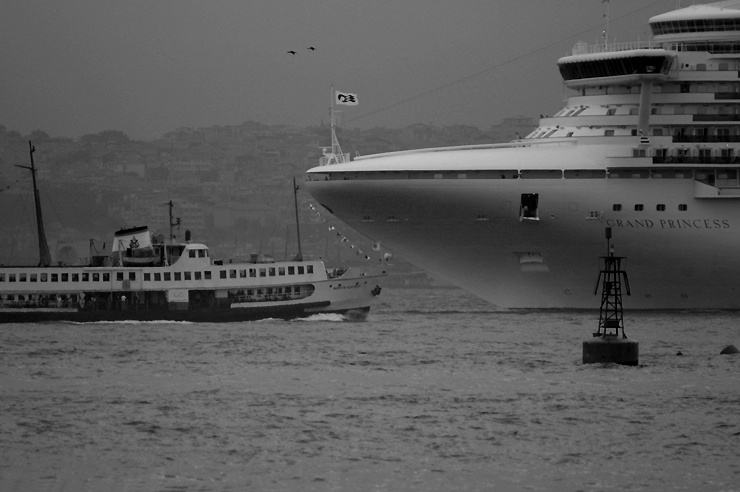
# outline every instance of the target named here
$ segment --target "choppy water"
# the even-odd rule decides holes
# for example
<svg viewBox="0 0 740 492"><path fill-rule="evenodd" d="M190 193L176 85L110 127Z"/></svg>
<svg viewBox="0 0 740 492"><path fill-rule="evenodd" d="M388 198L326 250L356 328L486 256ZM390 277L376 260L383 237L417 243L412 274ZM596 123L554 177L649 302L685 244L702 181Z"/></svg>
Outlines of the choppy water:
<svg viewBox="0 0 740 492"><path fill-rule="evenodd" d="M332 316L303 321L267 321L237 324L114 324L0 325L0 491L259 491L660 490L717 491L740 490L740 355L718 355L727 344L740 345L740 313L625 313L627 335L640 343L640 366L582 365L582 343L597 326L598 313L568 312L501 313L457 290L385 290L367 322L342 322Z"/></svg>

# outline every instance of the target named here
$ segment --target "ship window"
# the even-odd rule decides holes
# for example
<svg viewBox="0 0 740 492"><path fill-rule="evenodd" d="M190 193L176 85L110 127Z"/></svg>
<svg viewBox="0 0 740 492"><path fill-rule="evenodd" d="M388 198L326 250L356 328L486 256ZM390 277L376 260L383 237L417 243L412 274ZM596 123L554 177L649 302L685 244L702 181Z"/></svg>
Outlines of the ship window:
<svg viewBox="0 0 740 492"><path fill-rule="evenodd" d="M82 278L80 279L84 282L90 281L89 280L89 273L82 273Z"/></svg>
<svg viewBox="0 0 740 492"><path fill-rule="evenodd" d="M16 274L9 274L8 277L8 282L16 282Z"/></svg>
<svg viewBox="0 0 740 492"><path fill-rule="evenodd" d="M174 280L176 281L180 281L182 280L182 276L181 272L174 272Z"/></svg>
<svg viewBox="0 0 740 492"><path fill-rule="evenodd" d="M729 70L729 64L725 62L719 63L718 70L722 71L726 71Z"/></svg>
<svg viewBox="0 0 740 492"><path fill-rule="evenodd" d="M134 281L136 280L136 273L134 272L129 272L129 280Z"/></svg>
<svg viewBox="0 0 740 492"><path fill-rule="evenodd" d="M27 281L27 277L26 273L21 273L20 272L18 281L21 282L25 282Z"/></svg>
<svg viewBox="0 0 740 492"><path fill-rule="evenodd" d="M271 267L267 270L269 270L269 276L274 276L276 275L276 271L274 267Z"/></svg>
<svg viewBox="0 0 740 492"><path fill-rule="evenodd" d="M234 269L230 270L229 271L229 277L232 278L237 278L237 271Z"/></svg>
<svg viewBox="0 0 740 492"><path fill-rule="evenodd" d="M106 272L102 274L102 278L104 282L110 282L111 280L111 276L110 272ZM51 281L54 281L54 276L52 273L52 277Z"/></svg>
<svg viewBox="0 0 740 492"><path fill-rule="evenodd" d="M221 270L220 273L220 278L222 279L226 279L227 277L227 271L225 270Z"/></svg>
<svg viewBox="0 0 740 492"><path fill-rule="evenodd" d="M204 278L208 280L211 280L212 278L212 272L210 271L205 271L204 274Z"/></svg>
<svg viewBox="0 0 740 492"><path fill-rule="evenodd" d="M144 275L144 281L150 281L151 279L151 274L147 272L145 272Z"/></svg>
<svg viewBox="0 0 740 492"><path fill-rule="evenodd" d="M250 268L249 271L249 277L256 277L256 269L254 268Z"/></svg>
<svg viewBox="0 0 740 492"><path fill-rule="evenodd" d="M100 281L100 274L98 273L94 273L92 274L93 278L93 281L96 282ZM44 282L46 281L46 274L42 274L41 277L41 281Z"/></svg>
<svg viewBox="0 0 740 492"><path fill-rule="evenodd" d="M5 280L5 275L4 273L0 273L0 282L4 282Z"/></svg>
<svg viewBox="0 0 740 492"><path fill-rule="evenodd" d="M616 108L610 108L608 109L606 114L610 116L611 115L615 115L616 111Z"/></svg>
<svg viewBox="0 0 740 492"><path fill-rule="evenodd" d="M568 132L566 136L567 137L571 137L573 136L573 132Z"/></svg>
<svg viewBox="0 0 740 492"><path fill-rule="evenodd" d="M157 272L158 273L154 273L154 281L161 281L161 273Z"/></svg>
<svg viewBox="0 0 740 492"><path fill-rule="evenodd" d="M195 273L194 271L194 279L197 280L201 280L202 276L202 273L200 271L196 271Z"/></svg>
<svg viewBox="0 0 740 492"><path fill-rule="evenodd" d="M164 272L164 281L171 281L171 273L169 272Z"/></svg>
<svg viewBox="0 0 740 492"><path fill-rule="evenodd" d="M663 134L663 129L659 128L654 128L653 131L653 136L662 136Z"/></svg>
<svg viewBox="0 0 740 492"><path fill-rule="evenodd" d="M601 169L596 170L592 169L578 169L574 170L565 170L564 175L567 180L569 178L574 179L604 179L606 176L606 171Z"/></svg>
<svg viewBox="0 0 740 492"><path fill-rule="evenodd" d="M196 250L189 250L189 257L192 258L196 258Z"/></svg>
<svg viewBox="0 0 740 492"><path fill-rule="evenodd" d="M298 269L298 274L301 275L305 273L304 268L303 266L299 266L297 267Z"/></svg>
<svg viewBox="0 0 740 492"><path fill-rule="evenodd" d="M116 281L123 281L124 278L123 273L124 272L116 272ZM53 277L52 280L53 281L54 281Z"/></svg>
<svg viewBox="0 0 740 492"><path fill-rule="evenodd" d="M207 251L205 249L201 249L199 250L198 251L198 255L200 258L207 257Z"/></svg>
<svg viewBox="0 0 740 492"><path fill-rule="evenodd" d="M37 274L30 274L30 282L37 282Z"/></svg>
<svg viewBox="0 0 740 492"><path fill-rule="evenodd" d="M79 282L79 275L78 273L74 273L73 275L72 273L72 282Z"/></svg>
<svg viewBox="0 0 740 492"><path fill-rule="evenodd" d="M634 207L635 211L643 211L644 207L644 205L642 204L636 204Z"/></svg>
<svg viewBox="0 0 740 492"><path fill-rule="evenodd" d="M295 267L291 266L289 266L288 269L288 275L294 275L295 273Z"/></svg>
<svg viewBox="0 0 740 492"><path fill-rule="evenodd" d="M313 274L314 272L313 265L307 265L306 269L308 274Z"/></svg>
<svg viewBox="0 0 740 492"><path fill-rule="evenodd" d="M266 277L266 269L264 268L260 268L259 271L259 276L262 277Z"/></svg>
<svg viewBox="0 0 740 492"><path fill-rule="evenodd" d="M285 267L279 267L278 270L278 275L283 276L285 275Z"/></svg>
<svg viewBox="0 0 740 492"><path fill-rule="evenodd" d="M614 136L614 130L610 129L611 130L605 130L604 132L604 136Z"/></svg>
<svg viewBox="0 0 740 492"><path fill-rule="evenodd" d="M68 282L69 280L69 274L67 273L62 273L61 276L61 281L64 282ZM25 281L25 278L22 280Z"/></svg>
<svg viewBox="0 0 740 492"><path fill-rule="evenodd" d="M613 204L613 211L621 211L622 209L622 205L620 204Z"/></svg>
<svg viewBox="0 0 740 492"><path fill-rule="evenodd" d="M666 207L665 204L657 204L656 206L656 210L659 211L665 211Z"/></svg>
<svg viewBox="0 0 740 492"><path fill-rule="evenodd" d="M679 204L678 206L678 210L681 211L687 211L687 205L685 204Z"/></svg>
<svg viewBox="0 0 740 492"><path fill-rule="evenodd" d="M247 270L245 269L241 269L239 272L240 279L241 278L246 278L247 276Z"/></svg>
<svg viewBox="0 0 740 492"><path fill-rule="evenodd" d="M696 65L696 70L699 71L706 71L706 64L702 63L700 63Z"/></svg>

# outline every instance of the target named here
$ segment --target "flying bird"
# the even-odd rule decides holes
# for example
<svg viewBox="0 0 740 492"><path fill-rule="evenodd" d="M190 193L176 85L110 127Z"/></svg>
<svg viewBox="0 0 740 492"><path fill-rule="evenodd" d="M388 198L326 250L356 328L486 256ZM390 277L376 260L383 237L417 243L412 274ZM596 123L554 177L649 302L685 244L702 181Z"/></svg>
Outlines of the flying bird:
<svg viewBox="0 0 740 492"><path fill-rule="evenodd" d="M297 52L293 50L289 50L289 51L286 52L293 55L295 55Z"/></svg>
<svg viewBox="0 0 740 492"><path fill-rule="evenodd" d="M311 46L307 48L308 50L315 51L316 48L312 46Z"/></svg>

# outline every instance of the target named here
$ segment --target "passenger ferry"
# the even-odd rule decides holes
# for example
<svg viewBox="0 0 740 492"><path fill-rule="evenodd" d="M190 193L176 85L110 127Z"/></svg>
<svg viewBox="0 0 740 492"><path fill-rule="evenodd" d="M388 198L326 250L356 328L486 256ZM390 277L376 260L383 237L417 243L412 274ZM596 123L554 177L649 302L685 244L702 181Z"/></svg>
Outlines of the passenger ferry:
<svg viewBox="0 0 740 492"><path fill-rule="evenodd" d="M59 321L85 322L134 320L143 321L165 320L201 322L235 322L268 318L293 319L324 313L337 313L350 320L365 319L374 300L381 290L380 283L386 272L351 268L326 269L323 261L303 259L301 252L291 261L268 261L254 254L249 262L236 263L213 260L205 244L190 242L187 233L185 243L169 243L160 235L151 235L146 226L119 230L115 235L110 256L93 256L91 264L83 266L51 266L48 249L40 254L42 265L33 267L0 267L0 323ZM47 247L37 199L37 221L40 233L40 251ZM35 170L31 160L35 193Z"/></svg>
<svg viewBox="0 0 740 492"><path fill-rule="evenodd" d="M594 45L576 44L571 54L557 61L567 95L565 107L552 117L541 117L538 127L524 138L501 144L426 149L366 156L309 170L307 189L319 202L346 223L420 267L503 308L596 308L594 285L599 271L599 257L606 254L605 229L613 230L612 242L630 276L631 294L624 306L645 309L740 309L740 1L734 0L692 6L652 17L649 21L653 36L650 42Z"/></svg>

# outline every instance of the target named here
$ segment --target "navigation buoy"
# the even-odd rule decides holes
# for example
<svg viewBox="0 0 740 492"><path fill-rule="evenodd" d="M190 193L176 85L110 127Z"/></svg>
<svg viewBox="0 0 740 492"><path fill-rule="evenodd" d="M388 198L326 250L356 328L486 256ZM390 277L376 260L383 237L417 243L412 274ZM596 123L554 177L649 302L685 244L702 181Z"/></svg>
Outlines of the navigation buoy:
<svg viewBox="0 0 740 492"><path fill-rule="evenodd" d="M730 345L726 347L719 353L722 355L735 354L740 353L740 350L733 345Z"/></svg>
<svg viewBox="0 0 740 492"><path fill-rule="evenodd" d="M631 295L626 272L620 268L623 257L614 256L613 248L610 244L611 234L611 228L607 227L605 232L607 241L607 256L601 257L603 261L603 267L599 274L594 294L598 293L600 283L602 287L602 297L598 330L594 333L592 339L583 342L583 363L614 363L633 366L638 365L639 347L638 342L627 339L624 331L624 326L622 302L622 285L624 285L627 295Z"/></svg>

